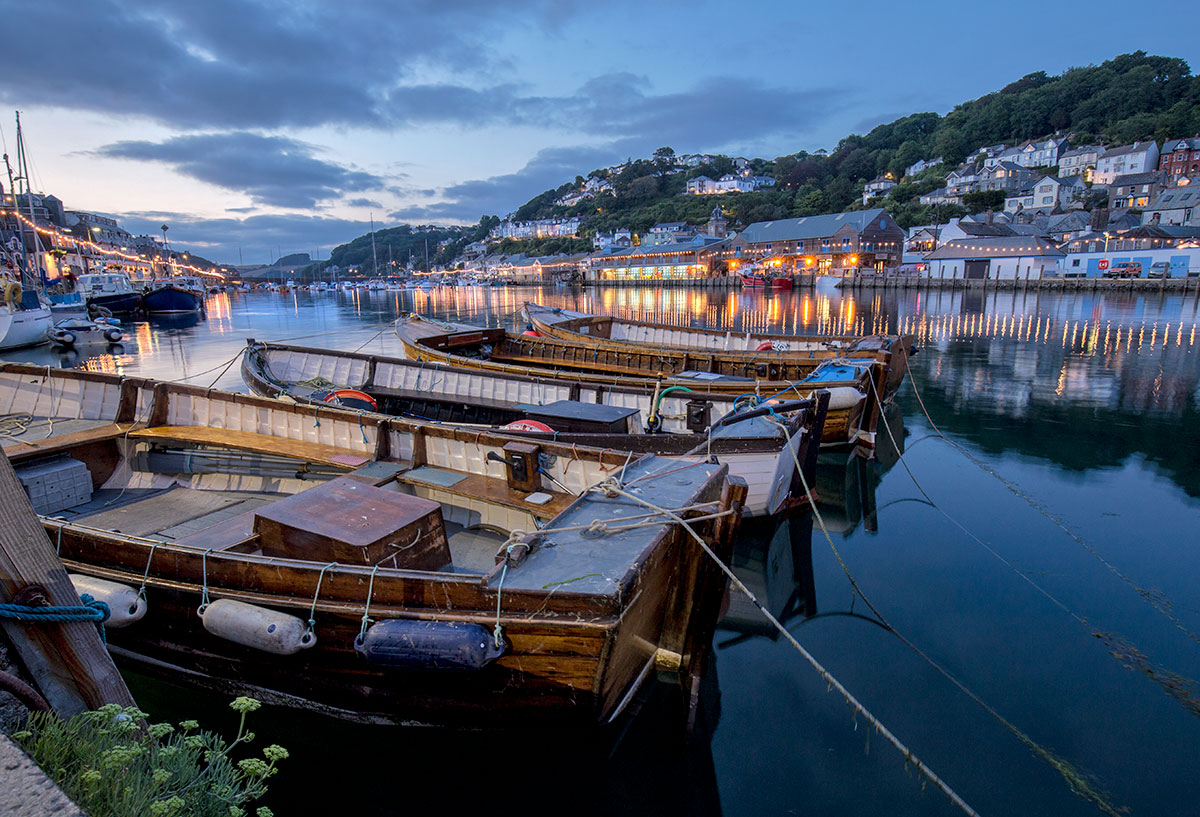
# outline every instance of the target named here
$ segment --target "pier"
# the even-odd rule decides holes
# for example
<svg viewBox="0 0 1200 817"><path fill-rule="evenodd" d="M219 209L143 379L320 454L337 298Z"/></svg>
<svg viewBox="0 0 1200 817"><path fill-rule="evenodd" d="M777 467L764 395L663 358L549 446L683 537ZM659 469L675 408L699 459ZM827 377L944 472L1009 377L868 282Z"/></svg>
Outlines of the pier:
<svg viewBox="0 0 1200 817"><path fill-rule="evenodd" d="M1079 278L991 278L987 279L933 278L921 276L892 276L846 276L835 285L839 288L856 290L919 289L944 290L1093 292L1166 292L1184 294L1190 292L1200 292L1200 278L1127 279Z"/></svg>

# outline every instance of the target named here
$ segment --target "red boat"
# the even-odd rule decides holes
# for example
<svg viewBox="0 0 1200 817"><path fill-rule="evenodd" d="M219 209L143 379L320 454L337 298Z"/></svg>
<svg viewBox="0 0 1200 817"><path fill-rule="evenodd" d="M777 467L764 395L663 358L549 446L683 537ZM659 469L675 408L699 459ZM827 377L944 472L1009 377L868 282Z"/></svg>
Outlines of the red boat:
<svg viewBox="0 0 1200 817"><path fill-rule="evenodd" d="M782 289L789 290L793 288L793 279L790 277L774 277L770 279L771 287L775 289Z"/></svg>
<svg viewBox="0 0 1200 817"><path fill-rule="evenodd" d="M766 279L758 276L744 274L740 276L743 286L744 287L763 288L766 284Z"/></svg>

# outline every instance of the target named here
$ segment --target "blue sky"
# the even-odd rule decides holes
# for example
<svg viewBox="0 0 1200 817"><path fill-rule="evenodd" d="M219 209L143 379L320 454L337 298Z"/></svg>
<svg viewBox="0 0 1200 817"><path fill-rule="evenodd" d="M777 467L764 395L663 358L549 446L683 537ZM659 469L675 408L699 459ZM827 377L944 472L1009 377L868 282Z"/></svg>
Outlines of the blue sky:
<svg viewBox="0 0 1200 817"><path fill-rule="evenodd" d="M915 111L945 111L1035 70L1054 73L1138 49L1197 62L1196 27L1200 12L1186 5L1171 10L1174 23L1125 3L1062 4L1017 2L977 7L962 3L590 2L547 0L510 4L469 0L165 0L0 2L0 7L26 36L9 37L0 101L22 112L36 189L57 194L69 207L112 214L133 232L153 232L166 221L173 241L223 263L266 262L281 252L327 252L376 224L475 222L482 213L503 215L533 195L590 170L669 145L679 152L715 152L764 157L834 146L842 136ZM14 127L7 120L2 131L11 153Z"/></svg>

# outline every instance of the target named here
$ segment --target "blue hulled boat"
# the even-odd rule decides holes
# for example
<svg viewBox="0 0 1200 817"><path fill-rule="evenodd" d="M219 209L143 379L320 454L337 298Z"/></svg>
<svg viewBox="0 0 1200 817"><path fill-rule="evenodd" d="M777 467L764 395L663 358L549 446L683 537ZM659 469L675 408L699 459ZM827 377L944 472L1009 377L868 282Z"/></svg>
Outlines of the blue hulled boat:
<svg viewBox="0 0 1200 817"><path fill-rule="evenodd" d="M152 314L196 312L200 310L203 302L203 289L192 284L190 279L176 278L156 282L143 297L142 304L145 311Z"/></svg>

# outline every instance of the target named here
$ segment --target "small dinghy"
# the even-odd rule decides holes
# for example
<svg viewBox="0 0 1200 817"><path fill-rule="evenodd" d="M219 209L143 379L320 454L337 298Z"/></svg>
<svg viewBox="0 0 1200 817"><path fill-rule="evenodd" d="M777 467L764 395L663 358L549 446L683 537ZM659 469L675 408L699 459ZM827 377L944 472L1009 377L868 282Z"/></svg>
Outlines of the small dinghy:
<svg viewBox="0 0 1200 817"><path fill-rule="evenodd" d="M75 317L56 322L50 332L50 340L56 346L62 348L76 348L84 345L97 343L112 344L121 342L125 338L119 321L110 317L98 317L94 319Z"/></svg>

